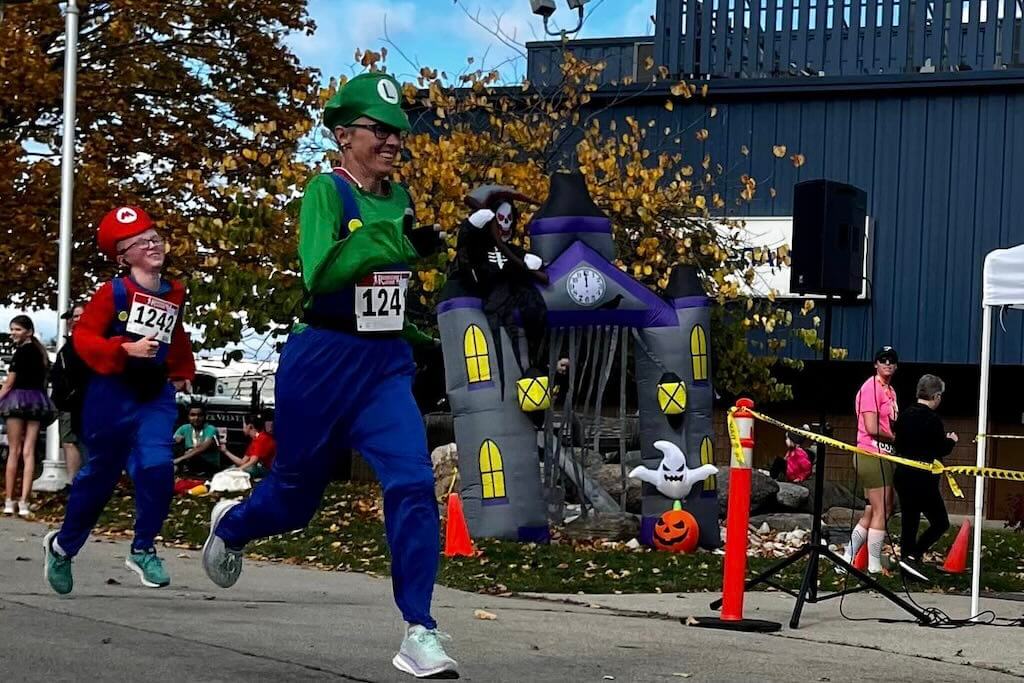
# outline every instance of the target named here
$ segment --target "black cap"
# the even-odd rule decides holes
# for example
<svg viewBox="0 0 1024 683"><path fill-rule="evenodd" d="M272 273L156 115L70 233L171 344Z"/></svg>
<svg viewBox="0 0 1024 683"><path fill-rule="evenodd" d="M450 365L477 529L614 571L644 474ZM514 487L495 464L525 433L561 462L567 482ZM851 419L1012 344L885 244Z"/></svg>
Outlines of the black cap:
<svg viewBox="0 0 1024 683"><path fill-rule="evenodd" d="M886 359L890 359L894 363L898 363L898 354L892 346L885 345L879 348L875 355L875 361L877 362Z"/></svg>
<svg viewBox="0 0 1024 683"><path fill-rule="evenodd" d="M84 308L84 304L79 302L72 302L68 309L64 313L60 315L60 319L69 320L73 317L73 313L75 308Z"/></svg>

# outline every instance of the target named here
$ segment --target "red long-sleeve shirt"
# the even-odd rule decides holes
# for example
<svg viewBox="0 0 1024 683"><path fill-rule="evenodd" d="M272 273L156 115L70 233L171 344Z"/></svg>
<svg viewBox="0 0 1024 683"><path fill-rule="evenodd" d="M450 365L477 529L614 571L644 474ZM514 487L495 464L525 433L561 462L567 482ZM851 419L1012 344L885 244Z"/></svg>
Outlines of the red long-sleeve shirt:
<svg viewBox="0 0 1024 683"><path fill-rule="evenodd" d="M112 282L108 282L99 288L86 306L81 318L74 328L72 338L75 350L85 363L96 373L106 375L118 374L124 372L128 356L121 344L137 339L132 336L107 336L116 314ZM170 289L158 297L178 306L179 312L166 358L168 377L172 380L193 380L195 373L195 364L190 341L183 328L180 312L185 304L186 291L183 285L175 281L169 281ZM129 278L124 278L129 307L135 293L153 294L141 288Z"/></svg>

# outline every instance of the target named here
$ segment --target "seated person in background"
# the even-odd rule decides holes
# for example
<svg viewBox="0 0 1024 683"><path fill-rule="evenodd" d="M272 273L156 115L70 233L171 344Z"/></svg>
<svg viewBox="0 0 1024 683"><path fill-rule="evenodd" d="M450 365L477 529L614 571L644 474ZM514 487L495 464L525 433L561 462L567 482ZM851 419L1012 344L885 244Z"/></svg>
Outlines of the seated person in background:
<svg viewBox="0 0 1024 683"><path fill-rule="evenodd" d="M182 425L174 432L174 441L177 448L184 448L184 452L173 461L175 465L181 465L182 473L206 477L211 476L222 469L216 428L206 423L205 410L201 405L193 405L189 411L189 424Z"/></svg>
<svg viewBox="0 0 1024 683"><path fill-rule="evenodd" d="M269 432L261 430L261 425L265 430L268 423L257 416L251 414L244 417L243 432L251 440L244 455L240 458L229 451L226 444L221 445L220 450L239 469L250 472L254 476L261 476L269 471L276 453L276 442Z"/></svg>
<svg viewBox="0 0 1024 683"><path fill-rule="evenodd" d="M787 433L786 438L787 451L784 456L776 458L771 468L771 477L779 481L787 481L795 483L805 481L812 473L812 465L809 455L803 447L805 440L801 437Z"/></svg>

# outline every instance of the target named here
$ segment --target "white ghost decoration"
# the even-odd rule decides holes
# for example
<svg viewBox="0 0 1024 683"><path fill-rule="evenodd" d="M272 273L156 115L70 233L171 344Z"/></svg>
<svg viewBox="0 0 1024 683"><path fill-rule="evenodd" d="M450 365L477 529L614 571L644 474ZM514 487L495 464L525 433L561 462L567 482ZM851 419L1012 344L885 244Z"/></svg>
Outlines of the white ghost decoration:
<svg viewBox="0 0 1024 683"><path fill-rule="evenodd" d="M503 240L511 236L513 224L513 206L508 202L502 202L497 209L496 216Z"/></svg>
<svg viewBox="0 0 1024 683"><path fill-rule="evenodd" d="M661 440L654 443L654 447L663 453L663 458L658 468L653 470L643 466L636 467L629 473L629 477L643 481L655 486L660 493L673 500L683 500L689 493L693 485L704 481L708 477L718 473L718 469L712 465L704 465L692 470L687 468L685 455L674 443Z"/></svg>

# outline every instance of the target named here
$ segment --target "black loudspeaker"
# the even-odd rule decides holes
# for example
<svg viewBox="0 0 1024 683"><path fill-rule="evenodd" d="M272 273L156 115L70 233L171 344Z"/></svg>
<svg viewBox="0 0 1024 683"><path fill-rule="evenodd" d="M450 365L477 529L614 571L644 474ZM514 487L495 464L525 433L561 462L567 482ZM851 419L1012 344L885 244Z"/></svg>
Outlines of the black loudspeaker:
<svg viewBox="0 0 1024 683"><path fill-rule="evenodd" d="M795 185L794 196L790 290L795 293L806 294L835 295L843 297L857 297L862 290L865 251L867 196L865 191L848 184L822 179L802 182Z"/></svg>

